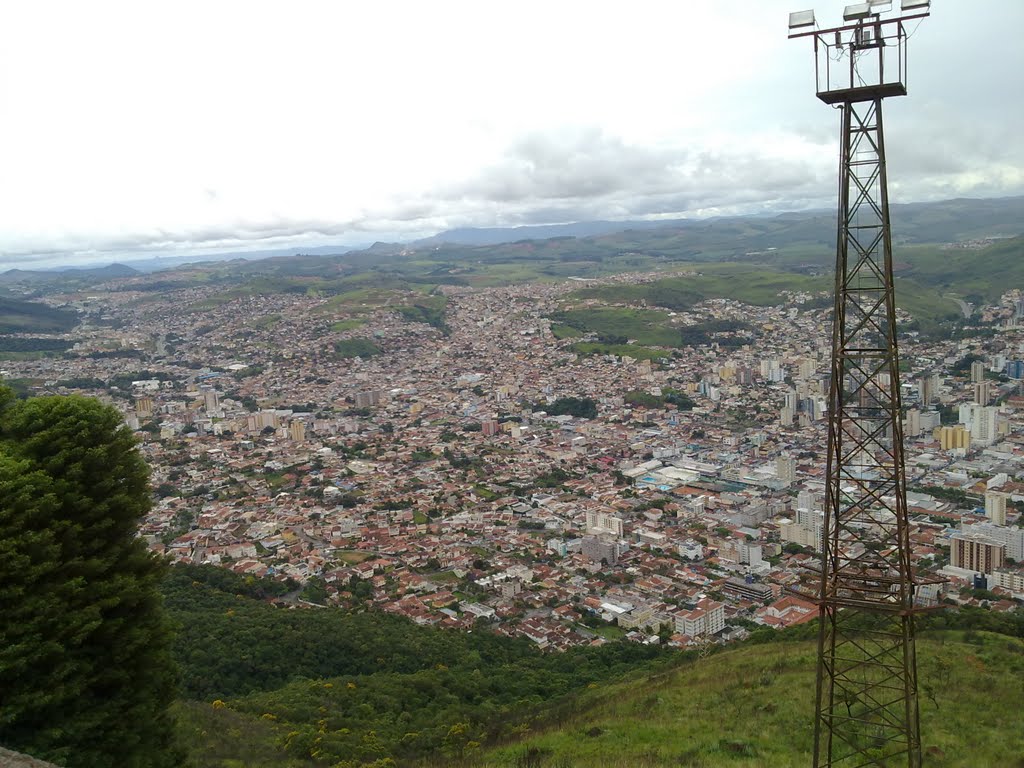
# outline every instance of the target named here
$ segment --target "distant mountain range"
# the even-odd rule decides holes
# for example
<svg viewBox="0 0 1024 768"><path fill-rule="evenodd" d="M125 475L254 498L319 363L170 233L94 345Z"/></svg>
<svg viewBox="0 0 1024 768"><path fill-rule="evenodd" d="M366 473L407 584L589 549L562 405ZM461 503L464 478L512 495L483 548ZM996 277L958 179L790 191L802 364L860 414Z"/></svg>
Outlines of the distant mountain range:
<svg viewBox="0 0 1024 768"><path fill-rule="evenodd" d="M396 270L408 278L414 271L423 279L450 283L449 276L460 275L472 282L472 274L501 266L503 281L533 279L537 277L598 276L628 269L645 269L662 262L753 261L787 269L827 269L834 254L836 220L833 212L817 210L771 215L649 221L601 221L505 228L459 228L409 243L376 243L360 250L344 245L211 254L201 256L156 258L97 267L34 271L15 269L0 273L0 294L13 297L77 289L146 272L174 270L185 280L189 268L212 270L225 279L256 275L328 278L356 270L375 269ZM944 244L1024 234L1024 197L991 199L962 199L891 206L894 243L901 261L912 259L908 247L924 244Z"/></svg>

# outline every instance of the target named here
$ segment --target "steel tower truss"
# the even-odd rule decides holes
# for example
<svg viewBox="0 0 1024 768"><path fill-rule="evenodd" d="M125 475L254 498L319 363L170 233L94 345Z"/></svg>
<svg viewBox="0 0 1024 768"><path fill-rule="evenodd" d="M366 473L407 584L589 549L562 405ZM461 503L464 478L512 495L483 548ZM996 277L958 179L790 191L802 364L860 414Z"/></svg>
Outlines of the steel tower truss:
<svg viewBox="0 0 1024 768"><path fill-rule="evenodd" d="M856 768L872 766L919 768L921 760L914 626L916 576L910 562L897 331L882 113L882 99L906 94L906 17L887 20L871 12L845 27L794 33L791 17L791 37L814 36L818 98L840 109L842 119L831 376L829 400L824 542L817 601L820 618L815 720L814 768ZM813 25L813 14L804 11L796 21Z"/></svg>
<svg viewBox="0 0 1024 768"><path fill-rule="evenodd" d="M910 564L896 321L882 123L881 97L868 101L843 103L838 236L829 410L824 552L819 595L820 624L815 749L815 766L919 766L920 754L913 610L915 578Z"/></svg>

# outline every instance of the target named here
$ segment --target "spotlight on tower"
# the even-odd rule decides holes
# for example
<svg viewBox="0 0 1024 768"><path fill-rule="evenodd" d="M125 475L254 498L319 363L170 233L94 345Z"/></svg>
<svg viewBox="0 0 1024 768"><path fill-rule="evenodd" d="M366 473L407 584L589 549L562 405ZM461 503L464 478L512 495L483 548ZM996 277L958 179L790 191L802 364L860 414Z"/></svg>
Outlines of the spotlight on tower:
<svg viewBox="0 0 1024 768"><path fill-rule="evenodd" d="M866 18L873 14L871 2L863 2L846 6L843 13L844 21L857 21Z"/></svg>
<svg viewBox="0 0 1024 768"><path fill-rule="evenodd" d="M791 12L789 15L789 29L791 30L814 25L816 24L814 9L804 11Z"/></svg>
<svg viewBox="0 0 1024 768"><path fill-rule="evenodd" d="M901 9L904 12L910 11L929 10L931 0L902 0Z"/></svg>

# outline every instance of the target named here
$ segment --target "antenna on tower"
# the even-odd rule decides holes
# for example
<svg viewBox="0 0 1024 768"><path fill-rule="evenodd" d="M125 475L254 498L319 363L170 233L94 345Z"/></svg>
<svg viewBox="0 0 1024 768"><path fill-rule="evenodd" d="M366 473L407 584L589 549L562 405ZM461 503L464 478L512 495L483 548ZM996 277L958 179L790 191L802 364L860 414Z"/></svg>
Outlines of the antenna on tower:
<svg viewBox="0 0 1024 768"><path fill-rule="evenodd" d="M789 37L814 39L816 97L842 111L840 174L826 477L825 532L817 591L813 598L820 610L814 749L814 768L921 767L916 653L914 636L915 590L920 581L910 562L899 363L882 111L883 98L907 95L907 22L930 15L930 0L903 0L899 16L888 17L892 2L875 0L847 5L842 26L819 29L813 10L789 15Z"/></svg>

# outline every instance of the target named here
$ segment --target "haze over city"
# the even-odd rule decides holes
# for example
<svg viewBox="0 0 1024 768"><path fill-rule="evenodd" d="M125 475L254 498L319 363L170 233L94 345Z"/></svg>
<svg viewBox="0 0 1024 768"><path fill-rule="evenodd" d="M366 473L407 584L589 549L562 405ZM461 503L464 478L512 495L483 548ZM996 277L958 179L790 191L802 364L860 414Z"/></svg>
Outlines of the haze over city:
<svg viewBox="0 0 1024 768"><path fill-rule="evenodd" d="M6 221L0 231L0 268L102 263L140 256L412 239L455 226L508 226L608 218L695 217L832 207L838 120L815 98L810 42L786 40L786 15L793 3L773 2L639 3L626 10L621 3L308 3L286 9L270 2L7 5L0 14L0 100L6 112L0 193ZM1024 194L1024 150L1018 136L1024 109L1016 94L1024 53L1018 42L1024 6L1014 1L942 2L911 45L910 97L887 104L892 200L899 202ZM840 20L841 4L819 3L818 18L823 27Z"/></svg>

